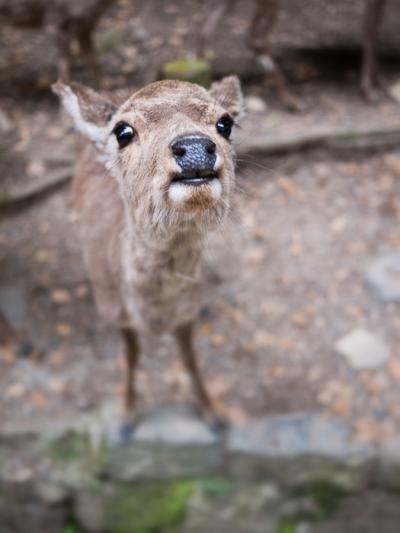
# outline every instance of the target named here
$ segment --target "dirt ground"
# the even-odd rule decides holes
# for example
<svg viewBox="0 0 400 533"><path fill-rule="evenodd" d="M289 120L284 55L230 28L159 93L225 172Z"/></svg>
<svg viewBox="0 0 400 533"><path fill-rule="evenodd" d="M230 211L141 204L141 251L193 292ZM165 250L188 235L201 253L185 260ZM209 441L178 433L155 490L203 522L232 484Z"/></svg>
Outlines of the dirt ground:
<svg viewBox="0 0 400 533"><path fill-rule="evenodd" d="M374 443L400 431L400 319L397 305L380 303L365 285L364 274L373 259L400 248L400 150L375 152L335 152L320 149L266 159L247 156L239 161L237 204L229 222L210 239L205 270L205 304L200 317L196 342L207 384L214 395L226 404L232 420L238 422L257 416L315 409L345 419L358 439ZM19 424L96 409L103 403L121 396L124 365L118 333L98 318L83 264L73 216L68 205L67 187L0 220L0 293L5 308L15 315L22 337L38 347L37 360L7 351L0 354L0 426L17 420ZM22 125L18 132L9 132L9 139L16 135L20 157L2 160L2 180L19 180L24 171L24 131L29 140L40 134L56 143L72 135L49 95L39 100L6 92L1 98L9 121L16 119ZM142 406L189 400L192 391L171 338L146 340L137 381ZM389 361L376 370L355 371L334 350L335 342L356 327L363 327L384 339L392 349ZM120 56L106 51L102 61L110 73L121 68L128 53L140 56L143 38L137 46L131 43L120 47ZM321 87L315 77L315 65L308 64L311 83L298 89L308 102L317 102ZM118 78L107 75L111 86L137 80L128 70ZM28 174L41 174L40 157L28 161ZM138 62L138 79L146 79L143 59ZM246 94L260 92L256 84L245 86ZM36 81L39 87L47 84L49 73ZM20 38L20 34L9 28L7 37ZM9 47L3 61L14 61ZM164 45L160 40L151 45L157 50ZM25 62L19 64L26 80Z"/></svg>

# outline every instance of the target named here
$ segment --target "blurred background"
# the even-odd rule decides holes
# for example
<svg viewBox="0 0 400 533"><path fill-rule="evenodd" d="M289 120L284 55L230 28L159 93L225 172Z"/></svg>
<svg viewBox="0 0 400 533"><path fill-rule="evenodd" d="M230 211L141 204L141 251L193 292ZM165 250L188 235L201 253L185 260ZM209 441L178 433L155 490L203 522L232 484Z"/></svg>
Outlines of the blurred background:
<svg viewBox="0 0 400 533"><path fill-rule="evenodd" d="M395 0L262 0L258 1L64 0L0 0L0 532L18 531L219 532L307 533L399 531L400 445L400 4ZM230 223L210 238L205 271L205 304L198 322L196 340L205 381L213 395L225 405L234 429L222 445L185 408L192 401L190 384L171 338L146 339L137 378L141 409L151 413L143 444L122 445L102 436L115 414L112 407L122 396L124 364L120 335L98 317L83 264L74 216L68 201L77 144L72 125L48 87L61 75L105 91L128 87L133 91L159 78L179 78L206 84L227 74L237 74L242 81L247 113L235 135L239 189Z"/></svg>

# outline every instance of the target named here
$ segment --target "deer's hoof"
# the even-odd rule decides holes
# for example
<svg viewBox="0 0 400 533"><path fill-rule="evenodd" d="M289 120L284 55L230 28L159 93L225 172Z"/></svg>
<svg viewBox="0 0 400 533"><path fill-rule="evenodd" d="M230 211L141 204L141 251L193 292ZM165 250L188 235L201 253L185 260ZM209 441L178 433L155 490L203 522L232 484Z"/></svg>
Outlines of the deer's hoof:
<svg viewBox="0 0 400 533"><path fill-rule="evenodd" d="M133 437L134 435L135 427L134 423L128 422L123 422L119 427L118 432L118 436L120 441L122 442L126 442L130 441Z"/></svg>
<svg viewBox="0 0 400 533"><path fill-rule="evenodd" d="M223 416L219 415L212 415L210 418L209 423L209 427L215 436L222 436L225 434L229 427L229 422L227 418Z"/></svg>

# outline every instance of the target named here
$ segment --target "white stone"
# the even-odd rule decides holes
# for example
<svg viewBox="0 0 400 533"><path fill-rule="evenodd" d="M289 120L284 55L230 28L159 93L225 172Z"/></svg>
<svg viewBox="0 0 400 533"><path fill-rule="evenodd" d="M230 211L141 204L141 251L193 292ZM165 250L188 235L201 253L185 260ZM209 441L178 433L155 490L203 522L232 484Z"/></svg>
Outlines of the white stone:
<svg viewBox="0 0 400 533"><path fill-rule="evenodd" d="M400 302L400 252L389 254L378 259L369 267L366 276L367 283L377 296L377 297L383 301L389 301Z"/></svg>
<svg viewBox="0 0 400 533"><path fill-rule="evenodd" d="M346 358L350 365L356 369L371 369L383 365L390 355L390 351L385 342L375 335L363 329L356 329L338 341L335 346L335 351L340 355Z"/></svg>
<svg viewBox="0 0 400 533"><path fill-rule="evenodd" d="M255 96L248 96L245 100L245 105L246 109L249 113L253 113L258 114L263 113L267 111L267 105L264 100L259 97Z"/></svg>

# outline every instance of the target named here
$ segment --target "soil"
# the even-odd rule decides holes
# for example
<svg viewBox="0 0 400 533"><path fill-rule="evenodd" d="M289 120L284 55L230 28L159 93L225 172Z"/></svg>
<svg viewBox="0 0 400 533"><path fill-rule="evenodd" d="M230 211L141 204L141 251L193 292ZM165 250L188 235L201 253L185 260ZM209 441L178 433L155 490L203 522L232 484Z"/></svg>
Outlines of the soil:
<svg viewBox="0 0 400 533"><path fill-rule="evenodd" d="M400 431L399 389L400 385L400 321L397 305L380 303L365 285L364 274L371 261L400 247L400 151L339 152L319 149L293 153L274 158L246 157L239 161L237 203L229 223L211 238L206 254L205 287L207 303L200 316L196 342L205 379L212 393L226 404L232 420L239 422L253 417L312 409L345 419L356 438L375 443ZM21 337L36 346L35 356L5 351L0 353L0 426L16 420L21 424L45 418L58 417L98 408L102 403L121 396L124 366L121 340L117 332L98 318L83 264L73 215L69 208L69 192L65 188L0 220L0 290L5 298L4 308L23 316L17 325ZM73 143L68 121L61 119L55 102L46 91L39 101L31 95L21 98L25 84L20 85L21 92L6 90L2 98L8 123L6 130L14 152L1 167L2 179L12 180L44 173L42 158L26 150L41 136L54 144ZM189 400L192 391L171 338L146 339L137 380L142 406ZM376 370L356 371L334 352L335 341L360 326L383 338L391 348L390 361ZM123 42L117 55L110 51L101 56L107 86L147 81L157 69L158 58L147 70L141 58L136 74L126 71L117 78L112 74L123 66L125 54L141 54L146 40L147 51L161 49L166 43L140 38L140 43ZM292 88L318 107L318 95L333 81L317 79L315 65L307 62L310 82ZM124 27L122 19L109 17L103 22L102 31ZM356 94L354 85L335 95L337 105ZM8 28L7 32L26 47L29 34ZM245 87L246 93L260 93L257 81ZM47 84L48 74L36 78L38 88ZM323 122L325 110L323 104L315 118ZM388 104L381 94L380 106L387 111ZM23 63L21 67L24 79L30 79ZM156 21L151 31L159 32ZM54 60L49 71L54 74Z"/></svg>

